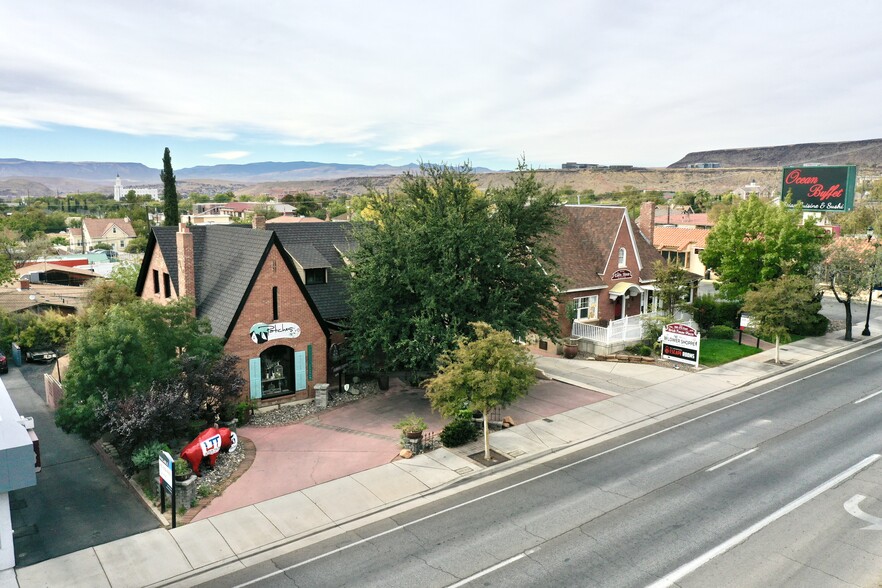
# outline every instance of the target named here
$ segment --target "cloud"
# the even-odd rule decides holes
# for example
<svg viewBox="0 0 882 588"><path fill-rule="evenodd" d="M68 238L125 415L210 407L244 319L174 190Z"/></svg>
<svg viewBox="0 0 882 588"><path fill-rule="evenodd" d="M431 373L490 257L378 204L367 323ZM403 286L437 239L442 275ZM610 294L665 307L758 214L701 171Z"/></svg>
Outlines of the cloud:
<svg viewBox="0 0 882 588"><path fill-rule="evenodd" d="M205 157L217 159L230 160L240 159L250 155L251 152L247 151L229 151L225 152L222 152L206 154Z"/></svg>

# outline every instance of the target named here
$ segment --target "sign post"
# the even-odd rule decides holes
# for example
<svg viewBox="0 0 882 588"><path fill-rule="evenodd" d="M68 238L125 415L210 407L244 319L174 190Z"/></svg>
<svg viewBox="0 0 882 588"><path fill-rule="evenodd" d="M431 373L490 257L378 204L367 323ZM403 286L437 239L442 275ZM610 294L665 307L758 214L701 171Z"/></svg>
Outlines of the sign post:
<svg viewBox="0 0 882 588"><path fill-rule="evenodd" d="M687 325L679 323L673 323L665 326L661 337L662 349L662 358L690 365L697 368L699 361L700 335L697 330Z"/></svg>
<svg viewBox="0 0 882 588"><path fill-rule="evenodd" d="M166 508L165 501L166 492L170 493L172 516L172 528L176 528L176 502L174 478L174 459L167 451L161 451L158 462L160 478L160 502L161 512L164 513Z"/></svg>

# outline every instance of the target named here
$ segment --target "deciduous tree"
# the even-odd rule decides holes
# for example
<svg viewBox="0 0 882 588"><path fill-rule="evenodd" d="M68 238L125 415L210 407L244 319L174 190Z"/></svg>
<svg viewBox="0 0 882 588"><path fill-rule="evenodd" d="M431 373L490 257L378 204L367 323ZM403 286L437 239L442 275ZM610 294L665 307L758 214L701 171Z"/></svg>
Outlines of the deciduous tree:
<svg viewBox="0 0 882 588"><path fill-rule="evenodd" d="M354 355L360 359L376 357L377 350L384 351L388 368L430 371L440 354L453 348L459 336L470 334L469 322L482 321L521 337L532 331L553 337L556 328L554 299L557 281L553 252L546 237L559 226L559 206L554 190L544 187L522 163L511 185L478 192L470 168L423 165L420 172L403 176L400 191L392 193L372 192L354 229L358 247L352 255L350 295L352 333L348 343Z"/></svg>
<svg viewBox="0 0 882 588"><path fill-rule="evenodd" d="M852 298L857 294L865 290L869 290L871 282L875 284L878 277L873 275L873 270L877 269L877 249L870 243L863 239L845 238L840 238L829 244L824 250L825 257L823 268L832 290L837 301L844 305L846 315L845 340L852 341L852 310L851 306Z"/></svg>
<svg viewBox="0 0 882 588"><path fill-rule="evenodd" d="M733 209L722 215L708 236L706 248L701 254L701 261L720 276L721 284L720 291L723 296L730 299L742 299L752 285L777 278L785 274L810 275L823 258L822 247L830 238L811 218L802 223L801 206L789 210L785 206L765 202L753 194L748 200L738 203Z"/></svg>
<svg viewBox="0 0 882 588"><path fill-rule="evenodd" d="M430 401L432 408L448 418L454 417L465 408L480 411L483 416L484 450L486 459L490 460L489 429L488 412L497 407L505 407L524 395L535 382L535 361L525 347L513 341L511 333L494 329L485 323L470 323L477 339L469 341L461 337L456 349L441 356L437 374L426 383L426 394Z"/></svg>
<svg viewBox="0 0 882 588"><path fill-rule="evenodd" d="M744 311L750 314L752 329L761 337L765 339L775 338L775 364L780 363L780 343L790 341L790 325L796 324L806 316L816 314L821 307L815 296L816 293L813 280L805 276L785 275L759 284L756 290L746 292L745 297Z"/></svg>

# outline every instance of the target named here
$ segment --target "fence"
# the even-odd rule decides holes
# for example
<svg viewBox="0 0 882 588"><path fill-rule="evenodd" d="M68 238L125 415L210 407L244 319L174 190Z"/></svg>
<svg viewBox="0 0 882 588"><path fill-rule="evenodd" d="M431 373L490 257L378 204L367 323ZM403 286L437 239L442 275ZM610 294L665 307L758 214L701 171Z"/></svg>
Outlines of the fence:
<svg viewBox="0 0 882 588"><path fill-rule="evenodd" d="M657 318L663 315L653 314L643 314L641 315L629 316L609 322L608 326L604 327L582 323L575 320L572 326L572 336L608 345L621 342L636 341L642 340L644 320L648 318ZM690 326L697 329L697 324L691 320L691 316L685 313L679 312L674 317L676 321Z"/></svg>

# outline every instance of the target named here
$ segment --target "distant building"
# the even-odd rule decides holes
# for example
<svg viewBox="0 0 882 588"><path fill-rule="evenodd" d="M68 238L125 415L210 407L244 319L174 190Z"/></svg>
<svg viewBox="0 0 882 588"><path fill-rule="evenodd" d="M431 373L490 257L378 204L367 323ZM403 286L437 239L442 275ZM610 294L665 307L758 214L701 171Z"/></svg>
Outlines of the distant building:
<svg viewBox="0 0 882 588"><path fill-rule="evenodd" d="M69 243L71 247L86 250L92 249L99 243L106 243L115 251L123 251L130 240L137 236L128 218L107 218L103 219L83 218L83 229L69 229Z"/></svg>
<svg viewBox="0 0 882 588"><path fill-rule="evenodd" d="M561 165L561 169L566 170L578 170L591 169L599 167L598 164L588 164L572 162L567 162Z"/></svg>
<svg viewBox="0 0 882 588"><path fill-rule="evenodd" d="M117 201L121 201L123 197L130 191L134 192L136 196L149 196L154 200L161 200L157 188L133 188L125 189L123 188L121 178L117 175L114 187L114 199Z"/></svg>
<svg viewBox="0 0 882 588"><path fill-rule="evenodd" d="M717 162L698 162L694 163L686 164L686 168L701 169L707 169L720 168L721 164Z"/></svg>

